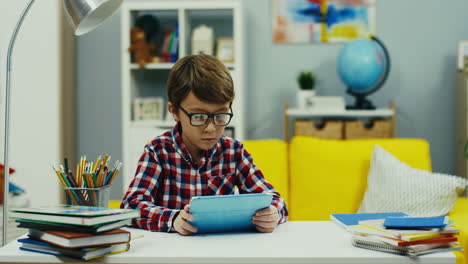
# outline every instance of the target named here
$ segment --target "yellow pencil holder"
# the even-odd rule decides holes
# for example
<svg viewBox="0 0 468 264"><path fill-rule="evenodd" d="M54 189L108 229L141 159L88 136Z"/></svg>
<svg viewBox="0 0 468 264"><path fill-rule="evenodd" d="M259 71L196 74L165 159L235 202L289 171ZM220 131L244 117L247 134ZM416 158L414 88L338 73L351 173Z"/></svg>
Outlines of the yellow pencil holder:
<svg viewBox="0 0 468 264"><path fill-rule="evenodd" d="M110 185L108 185L98 188L84 188L66 187L64 188L66 200L66 203L70 205L92 206L95 207L103 207L107 208L108 206L110 194Z"/></svg>

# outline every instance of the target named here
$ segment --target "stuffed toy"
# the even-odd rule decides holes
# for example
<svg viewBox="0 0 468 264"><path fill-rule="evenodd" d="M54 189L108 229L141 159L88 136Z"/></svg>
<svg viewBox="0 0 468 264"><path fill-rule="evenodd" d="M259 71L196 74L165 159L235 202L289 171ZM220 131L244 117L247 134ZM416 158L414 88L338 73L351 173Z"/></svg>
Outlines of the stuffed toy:
<svg viewBox="0 0 468 264"><path fill-rule="evenodd" d="M144 68L146 64L154 61L154 54L156 49L156 45L147 43L146 40L145 34L143 30L137 27L133 27L131 30L131 44L128 50L132 55L132 61L140 65L140 68Z"/></svg>
<svg viewBox="0 0 468 264"><path fill-rule="evenodd" d="M4 192L4 165L2 164L0 164L0 205L3 204ZM12 168L9 168L9 173L12 174L16 171Z"/></svg>

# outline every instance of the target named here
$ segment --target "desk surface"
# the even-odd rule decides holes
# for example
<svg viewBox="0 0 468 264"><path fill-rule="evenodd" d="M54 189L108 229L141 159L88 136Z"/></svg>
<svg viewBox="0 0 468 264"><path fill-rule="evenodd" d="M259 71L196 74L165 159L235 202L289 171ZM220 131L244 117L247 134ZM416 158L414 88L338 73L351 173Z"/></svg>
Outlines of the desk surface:
<svg viewBox="0 0 468 264"><path fill-rule="evenodd" d="M358 248L351 245L350 234L332 222L312 222L288 222L279 226L274 233L244 233L222 234L209 234L184 237L174 233L150 232L133 228L129 229L132 233L144 234L144 237L131 241L130 251L86 262L90 263L219 263L286 263L290 264L299 263L324 263L328 264L339 263L388 263L437 264L450 263L455 264L455 256L452 252L436 253L422 256L415 261L407 257ZM19 250L19 244L15 241L0 249L0 263L20 262L25 263L73 263L73 259L23 251ZM75 263L84 263L79 261Z"/></svg>

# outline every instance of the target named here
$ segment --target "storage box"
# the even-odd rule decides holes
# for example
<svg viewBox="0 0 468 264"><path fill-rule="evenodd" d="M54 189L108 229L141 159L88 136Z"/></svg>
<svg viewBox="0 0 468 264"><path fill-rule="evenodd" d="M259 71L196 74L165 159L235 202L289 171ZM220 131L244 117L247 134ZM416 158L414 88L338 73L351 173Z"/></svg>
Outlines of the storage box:
<svg viewBox="0 0 468 264"><path fill-rule="evenodd" d="M344 128L344 138L347 139L373 138L390 138L394 136L393 133L394 128L392 120L375 120L366 122L357 120L355 121L345 121Z"/></svg>
<svg viewBox="0 0 468 264"><path fill-rule="evenodd" d="M294 123L294 135L300 135L311 136L320 138L335 139L343 139L343 121L324 121L316 123L314 121L304 120L296 120Z"/></svg>

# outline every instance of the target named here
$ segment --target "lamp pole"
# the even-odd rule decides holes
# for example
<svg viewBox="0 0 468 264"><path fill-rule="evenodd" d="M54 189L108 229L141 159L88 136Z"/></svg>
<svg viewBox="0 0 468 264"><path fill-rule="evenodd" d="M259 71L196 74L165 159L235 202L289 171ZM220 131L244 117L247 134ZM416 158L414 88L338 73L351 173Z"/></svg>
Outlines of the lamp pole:
<svg viewBox="0 0 468 264"><path fill-rule="evenodd" d="M124 0L63 0L63 5L74 29L76 35L82 35L92 30L99 25L110 16L119 8L123 1ZM12 34L7 52L6 82L5 103L5 123L4 146L4 174L5 178L4 185L3 223L2 242L3 247L6 243L8 218L7 215L8 211L9 179L9 159L8 161L9 151L10 109L11 61L12 53L17 34L22 24L24 19L35 0L30 0L19 17L19 18Z"/></svg>
<svg viewBox="0 0 468 264"><path fill-rule="evenodd" d="M11 66L11 58L17 34L23 22L23 21L35 0L29 0L29 2L24 9L19 18L17 22L11 37L8 48L7 53L6 78L5 103L5 113L4 150L4 188L3 211L3 216L2 247L6 244L7 237L8 215L7 217L8 209L9 181L9 142L10 120L10 102Z"/></svg>

